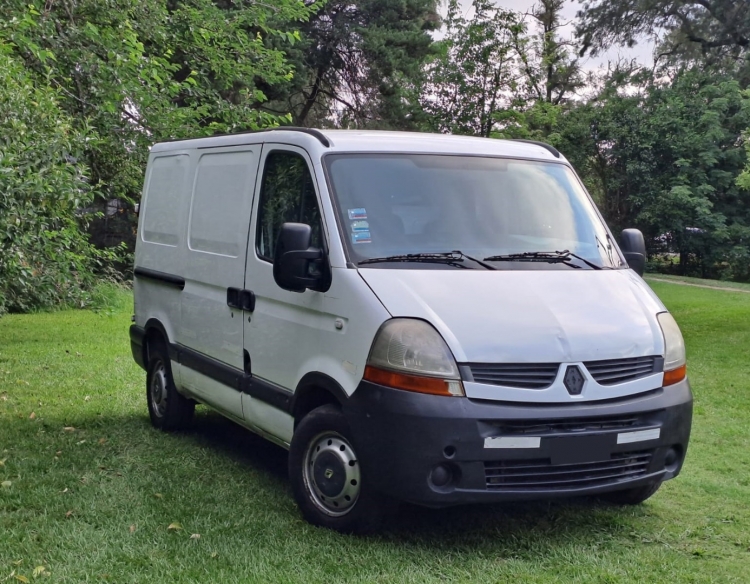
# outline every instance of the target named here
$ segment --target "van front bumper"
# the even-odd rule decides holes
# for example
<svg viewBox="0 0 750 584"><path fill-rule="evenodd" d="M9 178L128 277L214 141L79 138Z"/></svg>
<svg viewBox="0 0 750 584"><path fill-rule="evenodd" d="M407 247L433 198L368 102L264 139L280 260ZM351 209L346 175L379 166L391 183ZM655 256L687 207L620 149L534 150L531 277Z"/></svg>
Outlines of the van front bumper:
<svg viewBox="0 0 750 584"><path fill-rule="evenodd" d="M363 381L344 407L365 479L377 490L401 500L434 507L469 503L540 499L589 495L632 488L670 479L679 474L688 446L692 415L692 395L687 379L677 384L633 397L596 403L535 405L434 396L393 389Z"/></svg>

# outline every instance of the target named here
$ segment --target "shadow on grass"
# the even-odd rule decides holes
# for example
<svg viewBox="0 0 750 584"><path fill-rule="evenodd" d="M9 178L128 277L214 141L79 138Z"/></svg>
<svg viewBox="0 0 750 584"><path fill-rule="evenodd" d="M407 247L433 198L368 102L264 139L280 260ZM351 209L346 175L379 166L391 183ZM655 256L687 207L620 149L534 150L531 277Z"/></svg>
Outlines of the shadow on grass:
<svg viewBox="0 0 750 584"><path fill-rule="evenodd" d="M593 498L549 501L464 506L441 509L430 509L402 503L398 516L382 534L365 539L375 545L395 543L433 552L467 549L503 550L505 554L526 553L531 549L547 548L571 544L593 545L612 536L626 525L633 530L632 520L648 514L648 510L625 511L598 503ZM204 449L212 459L236 463L236 467L253 471L258 475L256 500L267 501L271 512L280 526L299 530L299 513L291 503L291 492L287 476L287 451L213 412L201 408L197 413L193 429L173 436L189 449ZM121 416L111 415L77 419L74 425L84 431L109 436L121 449L150 460L159 445L160 432L151 428L147 415L130 414ZM179 455L163 448L158 454L167 466L178 464L185 451L184 447ZM303 525L302 536L324 539L334 534ZM23 435L27 421L15 419L7 426L11 434ZM288 496L291 504L278 507L269 503ZM49 423L49 428L59 430L58 425Z"/></svg>
<svg viewBox="0 0 750 584"><path fill-rule="evenodd" d="M267 440L212 411L204 410L198 412L191 430L184 433L185 437L211 449L243 465L251 466L255 469L283 482L287 482L287 451Z"/></svg>
<svg viewBox="0 0 750 584"><path fill-rule="evenodd" d="M574 538L583 543L601 540L602 534L616 530L622 525L625 512L620 508L605 504L594 498L581 498L480 505L470 505L433 509L406 503L401 504L398 515L383 534L367 539L378 540L392 540L417 544L423 541L434 547L439 537L439 548L453 549L486 540L488 534L507 542L525 540L530 537L545 539L548 546L556 541L568 543ZM291 497L287 471L288 456L285 450L213 412L203 411L197 418L193 429L184 435L197 443L210 448L242 465L250 467L265 474ZM633 515L633 508L628 514Z"/></svg>

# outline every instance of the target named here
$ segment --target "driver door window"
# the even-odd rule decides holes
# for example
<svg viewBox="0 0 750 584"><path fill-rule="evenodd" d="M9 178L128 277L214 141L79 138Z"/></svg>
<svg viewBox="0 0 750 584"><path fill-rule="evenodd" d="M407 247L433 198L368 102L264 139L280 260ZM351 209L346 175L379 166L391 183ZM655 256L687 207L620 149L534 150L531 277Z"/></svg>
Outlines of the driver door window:
<svg viewBox="0 0 750 584"><path fill-rule="evenodd" d="M269 153L266 159L265 168L259 201L256 246L257 256L272 263L277 238L283 223L288 222L305 223L312 227L312 247L323 248L322 228L319 208L312 178L306 161L296 153L281 151Z"/></svg>

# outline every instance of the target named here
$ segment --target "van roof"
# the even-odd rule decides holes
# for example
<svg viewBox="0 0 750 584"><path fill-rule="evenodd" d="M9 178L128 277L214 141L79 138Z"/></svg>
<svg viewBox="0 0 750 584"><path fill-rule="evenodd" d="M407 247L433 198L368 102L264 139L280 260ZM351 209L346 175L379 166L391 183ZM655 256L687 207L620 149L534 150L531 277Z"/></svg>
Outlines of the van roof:
<svg viewBox="0 0 750 584"><path fill-rule="evenodd" d="M275 142L324 148L326 153L351 152L396 152L506 156L555 161L564 160L561 156L555 156L556 150L545 144L521 141L426 133L365 130L315 130L302 128L288 129L276 129L157 143L151 148L152 152L218 147Z"/></svg>

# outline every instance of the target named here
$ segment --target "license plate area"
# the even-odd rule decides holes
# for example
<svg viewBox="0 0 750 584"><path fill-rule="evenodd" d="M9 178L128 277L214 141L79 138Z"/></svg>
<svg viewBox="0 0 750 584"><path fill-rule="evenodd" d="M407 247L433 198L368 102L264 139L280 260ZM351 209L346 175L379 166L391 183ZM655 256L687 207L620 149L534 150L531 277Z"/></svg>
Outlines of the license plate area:
<svg viewBox="0 0 750 584"><path fill-rule="evenodd" d="M576 436L565 436L549 438L543 441L548 443L548 453L552 465L576 464L608 460L615 447L616 436L612 434L598 434L600 435Z"/></svg>

